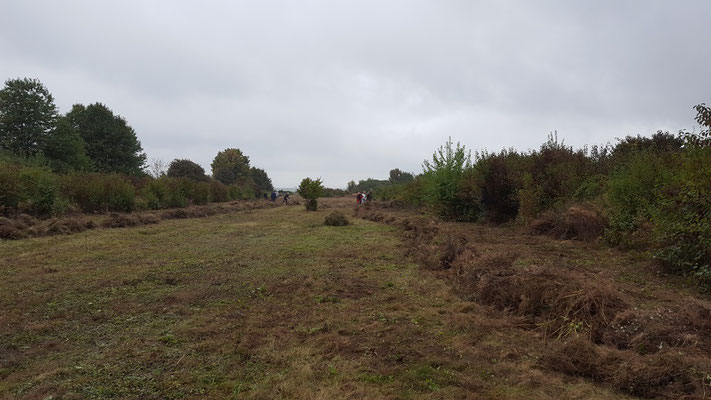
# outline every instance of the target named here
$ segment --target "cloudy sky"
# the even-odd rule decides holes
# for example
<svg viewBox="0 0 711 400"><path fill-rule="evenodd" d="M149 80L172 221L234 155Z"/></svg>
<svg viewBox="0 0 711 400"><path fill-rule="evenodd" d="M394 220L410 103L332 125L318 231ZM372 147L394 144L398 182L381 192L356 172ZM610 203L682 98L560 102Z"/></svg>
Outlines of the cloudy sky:
<svg viewBox="0 0 711 400"><path fill-rule="evenodd" d="M658 130L694 129L692 105L711 102L711 51L710 40L711 0L568 1L477 1L473 0L313 1L66 1L0 0L0 80L27 76L40 79L53 94L62 113L76 103L102 102L133 125L150 159L190 158L209 170L211 160L222 148L238 147L249 156L253 165L265 169L277 187L293 187L304 177L322 177L329 187L343 187L350 179L385 178L392 167L420 173L422 161L450 137L472 149L537 148L553 130L570 145L605 143L630 134L648 135Z"/></svg>

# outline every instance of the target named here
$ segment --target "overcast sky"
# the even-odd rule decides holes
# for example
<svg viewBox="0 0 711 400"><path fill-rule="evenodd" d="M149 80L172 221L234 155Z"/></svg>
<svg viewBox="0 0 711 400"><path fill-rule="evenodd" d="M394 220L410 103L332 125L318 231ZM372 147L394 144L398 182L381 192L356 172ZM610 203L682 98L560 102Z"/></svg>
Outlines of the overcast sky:
<svg viewBox="0 0 711 400"><path fill-rule="evenodd" d="M0 79L27 77L40 79L52 93L62 114L75 103L102 102L124 117L135 130L149 158L190 158L209 170L216 152L234 146L250 157L252 165L266 169L276 187L294 187L304 177L322 177L328 187L344 187L350 179L385 178L392 167L421 173L421 162L450 137L472 149L537 148L553 130L570 145L605 143L630 134L649 135L659 129L673 131L695 128L693 105L711 101L710 1L599 1L477 1L473 0L327 1L64 1L0 0Z"/></svg>

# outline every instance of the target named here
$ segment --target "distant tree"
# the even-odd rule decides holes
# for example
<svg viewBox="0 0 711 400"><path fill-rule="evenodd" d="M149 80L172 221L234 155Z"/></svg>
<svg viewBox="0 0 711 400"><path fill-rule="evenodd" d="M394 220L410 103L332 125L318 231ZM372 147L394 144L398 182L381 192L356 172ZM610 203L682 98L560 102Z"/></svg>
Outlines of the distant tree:
<svg viewBox="0 0 711 400"><path fill-rule="evenodd" d="M0 92L0 147L13 153L27 158L39 153L42 149L50 132L54 129L57 116L56 107L52 96L44 85L37 79L20 78L6 81L4 87Z"/></svg>
<svg viewBox="0 0 711 400"><path fill-rule="evenodd" d="M107 107L99 102L85 106L77 103L66 116L73 128L77 130L86 143L87 154L91 159L97 171L102 172L116 172L137 175L142 173L142 168L145 164L146 156L137 137L133 128L129 126L123 117L116 115Z"/></svg>
<svg viewBox="0 0 711 400"><path fill-rule="evenodd" d="M152 158L147 168L148 169L147 173L156 179L166 175L167 171L167 167L165 163L162 159L156 158Z"/></svg>
<svg viewBox="0 0 711 400"><path fill-rule="evenodd" d="M43 148L43 152L52 170L56 172L65 173L73 170L78 171L87 171L92 169L92 163L86 152L86 144L79 134L65 117L59 117L55 129L47 136Z"/></svg>
<svg viewBox="0 0 711 400"><path fill-rule="evenodd" d="M297 192L300 196L307 200L306 203L306 209L310 211L316 211L318 206L317 199L322 196L324 189L320 178L314 180L307 177L302 180L298 189Z"/></svg>
<svg viewBox="0 0 711 400"><path fill-rule="evenodd" d="M355 181L352 180L347 183L347 187L346 191L349 193L354 193L356 189L356 185Z"/></svg>
<svg viewBox="0 0 711 400"><path fill-rule="evenodd" d="M274 190L271 180L263 169L252 167L250 169L250 177L256 186L259 193L266 192L270 192Z"/></svg>
<svg viewBox="0 0 711 400"><path fill-rule="evenodd" d="M250 178L250 173L249 158L242 153L241 150L234 148L228 148L218 153L211 164L212 172L214 178L227 185L237 183L243 184L249 182Z"/></svg>
<svg viewBox="0 0 711 400"><path fill-rule="evenodd" d="M389 176L389 180L391 184L406 183L414 180L414 175L410 173L401 171L401 170L397 168L390 171Z"/></svg>
<svg viewBox="0 0 711 400"><path fill-rule="evenodd" d="M167 172L167 176L172 177L183 177L198 181L208 181L209 179L206 175L202 166L188 159L174 159L170 164Z"/></svg>
<svg viewBox="0 0 711 400"><path fill-rule="evenodd" d="M359 180L358 184L355 186L354 191L367 191L374 190L378 188L386 186L390 184L390 180L379 180L370 178L363 180Z"/></svg>

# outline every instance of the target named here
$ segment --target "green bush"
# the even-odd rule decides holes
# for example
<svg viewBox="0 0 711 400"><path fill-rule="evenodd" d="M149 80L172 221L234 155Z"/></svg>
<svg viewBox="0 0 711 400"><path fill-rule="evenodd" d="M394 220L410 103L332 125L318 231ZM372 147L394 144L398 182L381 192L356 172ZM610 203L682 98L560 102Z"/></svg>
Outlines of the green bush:
<svg viewBox="0 0 711 400"><path fill-rule="evenodd" d="M475 170L478 171L480 191L479 199L487 220L497 223L505 222L517 218L519 206L518 191L507 161L509 157L504 151L501 154L480 159L475 166Z"/></svg>
<svg viewBox="0 0 711 400"><path fill-rule="evenodd" d="M47 216L62 213L67 206L66 201L61 198L59 183L56 175L44 167L32 166L24 166L10 162L0 161L0 210L3 214L24 213L41 216Z"/></svg>
<svg viewBox="0 0 711 400"><path fill-rule="evenodd" d="M192 200L193 204L200 205L204 205L208 203L210 198L210 184L206 182L196 182L193 191Z"/></svg>
<svg viewBox="0 0 711 400"><path fill-rule="evenodd" d="M222 183L216 180L212 180L209 185L209 193L211 202L224 202L229 201L229 197L228 188Z"/></svg>
<svg viewBox="0 0 711 400"><path fill-rule="evenodd" d="M135 191L134 186L126 179L122 176L117 174L89 173L74 173L60 177L62 191L69 200L74 203L84 212L110 211L127 212L135 210L136 206Z"/></svg>
<svg viewBox="0 0 711 400"><path fill-rule="evenodd" d="M607 241L615 245L624 244L625 237L635 231L646 221L651 220L659 205L659 189L668 183L671 177L671 168L665 164L663 158L654 152L642 152L632 155L624 166L611 174L609 178L605 200L610 226L606 234Z"/></svg>
<svg viewBox="0 0 711 400"><path fill-rule="evenodd" d="M306 210L309 211L317 211L318 206L318 202L317 199L307 199L305 206Z"/></svg>
<svg viewBox="0 0 711 400"><path fill-rule="evenodd" d="M245 200L254 198L254 192L252 188L246 186L242 186L237 184L232 184L227 186L228 199L231 201L238 200Z"/></svg>
<svg viewBox="0 0 711 400"><path fill-rule="evenodd" d="M317 211L318 205L317 198L323 195L323 187L322 182L320 178L316 179L312 179L307 177L302 180L297 191L298 194L307 200L305 206L307 211Z"/></svg>
<svg viewBox="0 0 711 400"><path fill-rule="evenodd" d="M655 256L677 272L690 274L705 283L711 283L711 148L691 148L682 156L680 165L673 172L659 194L659 205L653 217L660 247Z"/></svg>
<svg viewBox="0 0 711 400"><path fill-rule="evenodd" d="M0 207L3 214L7 214L16 211L19 204L24 199L23 184L20 174L21 166L17 164L1 161L0 162Z"/></svg>
<svg viewBox="0 0 711 400"><path fill-rule="evenodd" d="M457 143L455 148L450 138L445 144L434 153L431 161L425 160L423 164L424 172L422 176L425 203L441 216L447 218L460 220L469 218L471 205L471 199L460 197L461 182L467 170L471 168L471 155L465 151L465 147Z"/></svg>

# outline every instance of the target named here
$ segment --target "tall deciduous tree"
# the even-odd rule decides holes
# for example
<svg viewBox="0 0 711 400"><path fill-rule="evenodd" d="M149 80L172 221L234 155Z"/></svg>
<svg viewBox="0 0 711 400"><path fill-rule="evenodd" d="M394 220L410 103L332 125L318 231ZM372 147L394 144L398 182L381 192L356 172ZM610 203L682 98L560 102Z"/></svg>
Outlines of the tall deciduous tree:
<svg viewBox="0 0 711 400"><path fill-rule="evenodd" d="M256 186L259 192L269 192L274 190L273 184L267 174L263 169L252 167L250 170L250 177Z"/></svg>
<svg viewBox="0 0 711 400"><path fill-rule="evenodd" d="M52 169L57 172L65 173L74 170L83 171L92 170L92 162L86 153L85 142L74 128L66 117L59 117L55 128L47 137L43 148L43 152Z"/></svg>
<svg viewBox="0 0 711 400"><path fill-rule="evenodd" d="M48 136L54 127L57 116L57 112L53 97L44 85L37 79L20 78L6 81L4 87L0 92L0 147L20 156L29 157L41 152Z"/></svg>
<svg viewBox="0 0 711 400"><path fill-rule="evenodd" d="M185 177L197 181L205 181L209 180L202 166L188 159L176 159L171 162L167 171L167 176L172 177Z"/></svg>
<svg viewBox="0 0 711 400"><path fill-rule="evenodd" d="M123 117L116 115L107 107L99 102L85 106L80 104L74 105L71 111L66 116L73 128L77 130L86 143L86 149L97 170L101 172L119 172L129 174L140 174L145 163L146 156L133 129Z"/></svg>
<svg viewBox="0 0 711 400"><path fill-rule="evenodd" d="M242 153L241 150L234 148L228 148L218 153L214 159L211 165L213 177L224 184L247 183L250 181L250 173L249 158Z"/></svg>

